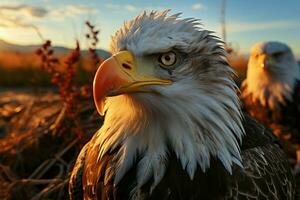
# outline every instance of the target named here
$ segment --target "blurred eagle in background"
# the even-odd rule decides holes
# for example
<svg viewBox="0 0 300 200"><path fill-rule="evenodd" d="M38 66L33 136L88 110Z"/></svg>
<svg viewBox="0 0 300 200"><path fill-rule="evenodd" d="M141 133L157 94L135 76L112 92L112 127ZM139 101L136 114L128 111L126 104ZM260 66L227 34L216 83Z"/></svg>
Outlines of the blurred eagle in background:
<svg viewBox="0 0 300 200"><path fill-rule="evenodd" d="M300 144L300 68L290 48L286 44L271 41L269 42L262 42L258 43L253 46L248 64L247 77L242 85L241 94L245 109L256 119L272 129L276 135L281 138L286 146L285 150L289 153L294 154L297 148L291 144Z"/></svg>
<svg viewBox="0 0 300 200"><path fill-rule="evenodd" d="M78 157L70 178L69 190L71 199L203 199L207 200L220 199L274 199L291 200L294 196L295 185L289 164L275 137L263 126L241 111L239 99L236 93L237 87L232 79L233 71L227 63L222 42L209 31L202 29L199 20L191 18L183 19L177 14L169 16L168 11L160 12L143 13L127 23L112 37L111 48L113 56L102 63L94 78L94 98L97 109L105 118L103 126L83 148Z"/></svg>

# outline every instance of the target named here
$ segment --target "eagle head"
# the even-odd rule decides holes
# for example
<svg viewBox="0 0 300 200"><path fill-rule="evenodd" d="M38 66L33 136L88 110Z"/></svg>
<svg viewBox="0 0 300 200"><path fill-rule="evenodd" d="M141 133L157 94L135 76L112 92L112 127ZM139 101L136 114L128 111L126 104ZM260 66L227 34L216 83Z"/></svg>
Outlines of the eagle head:
<svg viewBox="0 0 300 200"><path fill-rule="evenodd" d="M181 163L192 179L198 166L204 171L208 168L212 157L220 160L230 173L233 163L241 164L239 142L243 134L239 101L236 91L237 87L232 79L233 73L227 62L222 42L209 31L202 29L199 20L193 18L181 19L178 14L167 16L168 11L160 12L154 11L148 14L144 12L131 21L124 23L123 27L112 37L111 48L113 55L101 64L95 76L93 88L96 107L100 114L105 116L104 124L94 138L94 146L98 153L98 160L107 152L116 151L116 166L112 167L114 171L114 176L107 175L108 179L113 176L116 185L133 163L137 163L137 181L139 187L150 178L154 176L154 185L158 183L164 173L169 152L174 152Z"/></svg>
<svg viewBox="0 0 300 200"><path fill-rule="evenodd" d="M269 41L271 42L261 42L256 44L252 47L251 54L248 64L247 74L247 78L244 83L243 87L245 87L245 92L243 92L243 96L252 95L253 101L258 101L264 106L268 106L272 109L278 108L279 103L284 104L286 100L291 100L293 92L294 87L296 83L300 78L299 66L290 48L286 44L279 42Z"/></svg>

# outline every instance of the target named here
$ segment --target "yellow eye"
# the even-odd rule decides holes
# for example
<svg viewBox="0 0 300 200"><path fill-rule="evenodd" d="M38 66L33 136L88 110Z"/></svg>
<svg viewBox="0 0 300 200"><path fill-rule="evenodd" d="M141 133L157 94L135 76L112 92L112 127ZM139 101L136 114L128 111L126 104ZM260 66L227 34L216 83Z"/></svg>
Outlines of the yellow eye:
<svg viewBox="0 0 300 200"><path fill-rule="evenodd" d="M175 64L176 62L176 54L174 52L170 51L170 52L165 53L160 56L159 59L159 63L163 66L171 66Z"/></svg>

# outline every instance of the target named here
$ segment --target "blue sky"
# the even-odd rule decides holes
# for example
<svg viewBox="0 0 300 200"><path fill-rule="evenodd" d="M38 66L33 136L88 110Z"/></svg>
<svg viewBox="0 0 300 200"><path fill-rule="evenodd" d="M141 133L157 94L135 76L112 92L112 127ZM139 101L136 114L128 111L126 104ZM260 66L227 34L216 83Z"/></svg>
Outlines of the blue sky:
<svg viewBox="0 0 300 200"><path fill-rule="evenodd" d="M111 35L122 25L125 20L129 20L144 10L161 10L169 8L172 9L172 13L182 12L184 17L193 17L202 19L205 28L215 31L217 35L220 35L220 12L221 0L203 0L199 1L195 0L176 1L168 0L146 0L148 1L136 0L132 1L126 0L80 0L1 0L0 5L0 38L12 42L20 44L26 44L39 43L40 40L36 33L34 27L37 27L45 38L51 38L54 44L72 47L76 37L81 39L83 48L85 46L84 37L86 30L84 23L87 19L98 26L101 30L100 42L99 47L108 49L109 40ZM300 58L300 0L288 0L284 1L280 0L227 0L226 9L227 35L227 40L242 53L247 53L253 43L266 40L276 40L284 42L291 46L298 58Z"/></svg>

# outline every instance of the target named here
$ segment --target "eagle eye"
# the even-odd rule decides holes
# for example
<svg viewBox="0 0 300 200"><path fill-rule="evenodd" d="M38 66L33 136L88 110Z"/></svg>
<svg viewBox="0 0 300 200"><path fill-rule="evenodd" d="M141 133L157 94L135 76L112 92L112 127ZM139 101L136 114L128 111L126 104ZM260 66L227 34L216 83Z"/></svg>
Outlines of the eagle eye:
<svg viewBox="0 0 300 200"><path fill-rule="evenodd" d="M175 64L177 60L175 52L171 51L170 52L164 53L159 56L158 60L159 64L163 67L167 67L171 66Z"/></svg>
<svg viewBox="0 0 300 200"><path fill-rule="evenodd" d="M276 52L271 55L275 58L280 58L284 53L285 52Z"/></svg>

